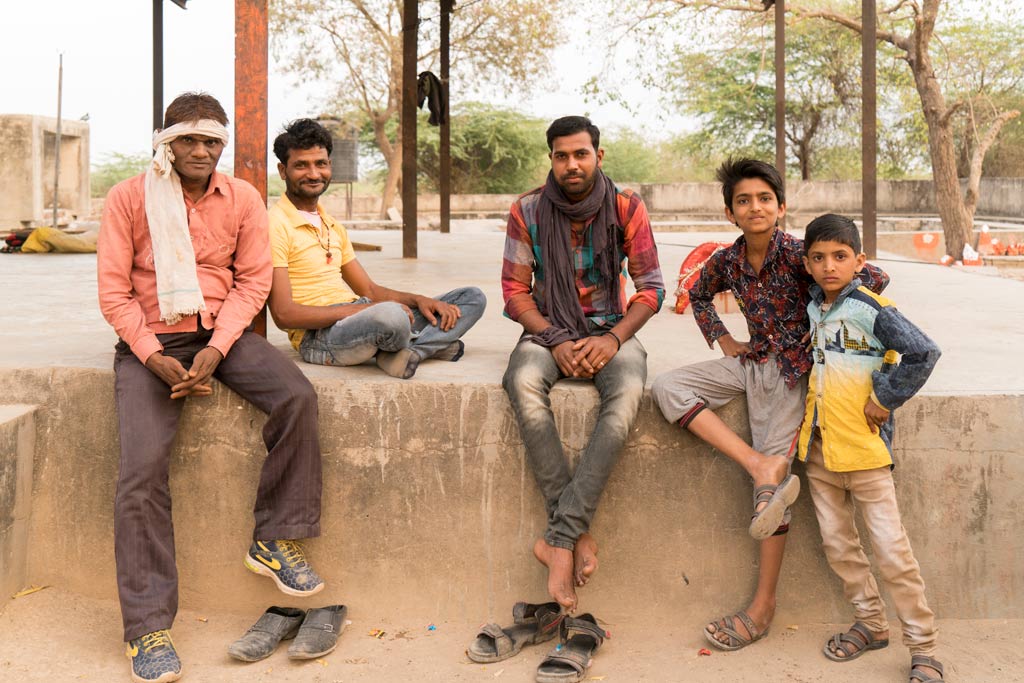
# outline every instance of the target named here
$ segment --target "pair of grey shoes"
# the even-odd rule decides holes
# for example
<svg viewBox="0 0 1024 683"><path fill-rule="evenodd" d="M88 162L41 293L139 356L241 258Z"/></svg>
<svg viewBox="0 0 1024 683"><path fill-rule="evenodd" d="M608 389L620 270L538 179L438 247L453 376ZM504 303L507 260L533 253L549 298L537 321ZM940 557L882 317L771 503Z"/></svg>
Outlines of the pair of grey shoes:
<svg viewBox="0 0 1024 683"><path fill-rule="evenodd" d="M243 637L228 646L228 653L236 659L247 662L259 661L271 655L282 640L294 639L288 650L288 657L294 659L312 659L326 655L335 649L338 638L344 629L347 609L344 605L334 605L306 610L273 606L268 609Z"/></svg>

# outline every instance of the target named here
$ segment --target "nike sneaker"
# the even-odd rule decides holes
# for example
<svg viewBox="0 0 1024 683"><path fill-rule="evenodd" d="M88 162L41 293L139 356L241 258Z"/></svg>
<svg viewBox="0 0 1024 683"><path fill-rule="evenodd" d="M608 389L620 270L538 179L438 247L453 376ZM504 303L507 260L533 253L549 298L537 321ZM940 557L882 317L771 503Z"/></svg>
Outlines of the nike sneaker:
<svg viewBox="0 0 1024 683"><path fill-rule="evenodd" d="M131 661L132 671L132 680L138 683L166 683L179 680L181 676L181 663L171 640L169 630L158 630L132 640L128 643L126 654Z"/></svg>
<svg viewBox="0 0 1024 683"><path fill-rule="evenodd" d="M255 541L250 548L244 560L246 566L251 572L272 578L280 591L291 596L304 597L316 594L324 588L324 582L310 566L299 543L291 540L279 540L275 541Z"/></svg>

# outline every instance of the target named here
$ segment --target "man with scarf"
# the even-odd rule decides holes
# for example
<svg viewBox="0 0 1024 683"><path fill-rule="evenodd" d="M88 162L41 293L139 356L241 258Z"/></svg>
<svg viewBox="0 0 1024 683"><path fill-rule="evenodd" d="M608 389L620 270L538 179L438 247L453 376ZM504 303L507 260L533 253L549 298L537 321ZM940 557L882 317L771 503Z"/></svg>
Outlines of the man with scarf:
<svg viewBox="0 0 1024 683"><path fill-rule="evenodd" d="M503 382L518 421L528 459L544 499L547 515L547 532L534 544L534 554L549 570L548 591L568 611L576 610L575 586L585 585L597 567L596 544L588 529L607 480L632 426L646 382L646 351L634 335L659 308L664 298L664 286L647 209L637 194L619 189L600 170L604 153L599 144L599 129L585 117L571 116L555 120L546 132L552 166L544 186L519 197L510 210L501 277L506 315L522 325L525 332L512 353ZM555 382L563 378L592 379L599 393L601 406L593 432L574 472L570 471L550 406L549 393ZM626 301L624 259L637 292Z"/></svg>
<svg viewBox="0 0 1024 683"><path fill-rule="evenodd" d="M153 134L154 159L147 172L116 185L107 196L98 243L97 276L101 311L120 337L115 349L114 370L121 453L114 514L115 556L124 633L134 681L171 681L179 679L182 666L168 633L177 611L178 595L168 472L171 450L185 398L211 396L213 376L269 415L262 432L268 453L262 469L254 510L256 524L245 566L269 577L288 595L302 597L319 592L324 586L293 539L319 536L321 461L317 432L317 397L310 383L294 364L248 327L268 295L272 275L265 204L253 186L217 172L216 166L228 138L226 113L212 95L188 92L175 99L166 110L163 129Z"/></svg>

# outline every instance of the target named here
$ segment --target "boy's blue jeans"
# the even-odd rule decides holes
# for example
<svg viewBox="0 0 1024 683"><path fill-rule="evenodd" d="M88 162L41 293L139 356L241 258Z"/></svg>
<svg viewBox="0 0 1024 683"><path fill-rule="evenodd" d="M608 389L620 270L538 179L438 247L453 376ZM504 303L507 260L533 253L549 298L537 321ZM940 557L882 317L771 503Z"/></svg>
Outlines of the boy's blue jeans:
<svg viewBox="0 0 1024 683"><path fill-rule="evenodd" d="M593 379L601 404L595 427L575 469L571 474L551 408L549 394L552 387L562 376L550 350L527 340L520 341L511 355L503 383L514 410L526 450L528 460L544 499L548 520L545 541L552 546L572 550L580 535L588 531L600 497L634 422L646 380L646 350L635 337L622 344L621 349Z"/></svg>
<svg viewBox="0 0 1024 683"><path fill-rule="evenodd" d="M302 340L299 351L304 361L314 364L343 366L360 364L373 358L378 351L394 352L410 346L423 359L429 358L463 336L482 317L486 304L486 297L479 288L465 286L434 298L460 307L461 316L450 330L442 331L439 326L431 325L418 310L413 309L413 324L401 305L394 302L381 302L325 328L307 331ZM372 303L364 296L351 304Z"/></svg>

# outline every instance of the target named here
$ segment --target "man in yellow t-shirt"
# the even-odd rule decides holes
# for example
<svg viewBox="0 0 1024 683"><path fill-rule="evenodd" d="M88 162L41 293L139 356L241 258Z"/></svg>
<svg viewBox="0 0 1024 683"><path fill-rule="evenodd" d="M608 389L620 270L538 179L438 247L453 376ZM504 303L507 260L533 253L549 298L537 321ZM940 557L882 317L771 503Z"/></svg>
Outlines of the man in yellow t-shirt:
<svg viewBox="0 0 1024 683"><path fill-rule="evenodd" d="M357 260L345 228L318 206L318 198L330 186L332 139L327 130L311 119L294 120L273 143L279 172L286 185L286 193L269 211L273 277L269 301L270 311L277 325L288 332L290 341L306 362L324 365L356 365L376 357L377 365L390 375L405 379L412 377L421 361L432 357L456 362L465 351L461 337L480 319L486 305L486 297L478 287L462 287L435 298L386 288L373 281Z"/></svg>

